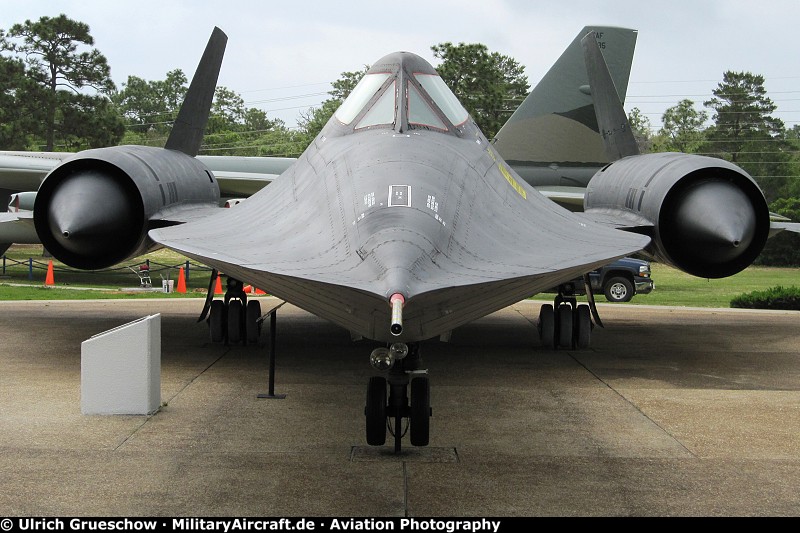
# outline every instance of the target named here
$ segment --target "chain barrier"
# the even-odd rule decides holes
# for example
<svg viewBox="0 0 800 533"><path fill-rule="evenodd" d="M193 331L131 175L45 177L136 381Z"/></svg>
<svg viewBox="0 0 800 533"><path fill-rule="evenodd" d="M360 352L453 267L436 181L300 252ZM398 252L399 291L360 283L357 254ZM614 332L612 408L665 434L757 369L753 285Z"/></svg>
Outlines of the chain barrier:
<svg viewBox="0 0 800 533"><path fill-rule="evenodd" d="M137 269L143 265L147 265L151 274L167 271L177 270L183 267L186 280L188 281L191 272L211 272L211 268L195 262L187 261L173 265L156 262L147 259L143 262L139 262L124 264L111 268L94 270L80 270L61 265L53 265L54 272L68 273L89 274L123 275L130 276L131 269ZM47 272L49 262L36 260L31 257L24 260L18 260L2 255L2 275L7 275L7 270L17 266L24 266L28 271L28 279L33 279L34 270Z"/></svg>

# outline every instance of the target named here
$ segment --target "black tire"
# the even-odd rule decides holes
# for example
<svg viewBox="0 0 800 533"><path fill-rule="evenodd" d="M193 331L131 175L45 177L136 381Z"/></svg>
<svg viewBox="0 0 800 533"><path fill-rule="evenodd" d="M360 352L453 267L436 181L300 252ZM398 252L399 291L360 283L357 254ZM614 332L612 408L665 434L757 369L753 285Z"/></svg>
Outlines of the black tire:
<svg viewBox="0 0 800 533"><path fill-rule="evenodd" d="M366 440L369 445L378 446L385 444L387 428L386 425L387 391L386 380L384 377L371 377L368 384L365 412L366 424Z"/></svg>
<svg viewBox="0 0 800 533"><path fill-rule="evenodd" d="M580 349L585 349L590 346L591 338L591 330L592 326L591 317L591 312L589 306L585 305L579 305L575 313L573 324L574 328L575 346Z"/></svg>
<svg viewBox="0 0 800 533"><path fill-rule="evenodd" d="M572 348L573 329L572 322L573 311L571 305L562 305L558 307L557 318L557 326L556 328L558 340L558 346L565 348Z"/></svg>
<svg viewBox="0 0 800 533"><path fill-rule="evenodd" d="M240 342L242 338L243 322L243 303L239 300L230 300L228 306L228 317L227 326L228 342L234 344Z"/></svg>
<svg viewBox="0 0 800 533"><path fill-rule="evenodd" d="M428 377L418 377L411 380L410 389L411 398L410 433L410 441L413 446L427 446L429 443L430 421L431 410L430 405L430 386Z"/></svg>
<svg viewBox="0 0 800 533"><path fill-rule="evenodd" d="M253 344L257 343L260 335L260 324L258 320L261 316L261 309L260 302L256 300L251 300L247 303L245 324L246 340L248 344Z"/></svg>
<svg viewBox="0 0 800 533"><path fill-rule="evenodd" d="M226 330L226 319L227 319L225 306L223 301L219 300L214 300L211 304L209 312L209 326L211 342L218 343L224 342Z"/></svg>
<svg viewBox="0 0 800 533"><path fill-rule="evenodd" d="M606 282L604 288L604 293L607 300L611 302L627 302L631 300L634 294L633 284L627 279L623 277L613 277Z"/></svg>
<svg viewBox="0 0 800 533"><path fill-rule="evenodd" d="M539 317L538 330L542 346L553 348L554 346L555 330L555 317L552 304L543 304L540 309Z"/></svg>

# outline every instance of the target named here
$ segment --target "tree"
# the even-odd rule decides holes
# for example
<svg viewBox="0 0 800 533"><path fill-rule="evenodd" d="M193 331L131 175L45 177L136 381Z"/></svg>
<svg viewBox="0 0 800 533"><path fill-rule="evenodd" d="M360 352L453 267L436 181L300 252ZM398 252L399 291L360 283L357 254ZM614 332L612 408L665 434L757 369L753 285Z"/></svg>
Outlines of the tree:
<svg viewBox="0 0 800 533"><path fill-rule="evenodd" d="M341 104L341 101L337 99L327 99L318 107L313 107L301 112L298 121L298 127L310 144L330 119Z"/></svg>
<svg viewBox="0 0 800 533"><path fill-rule="evenodd" d="M73 151L117 145L124 134L125 127L118 113L108 98L82 94L72 95L59 90L58 96L64 100L59 103L60 115L62 119L62 124L59 131L60 135L60 141L66 150Z"/></svg>
<svg viewBox="0 0 800 533"><path fill-rule="evenodd" d="M31 133L35 130L41 109L34 104L38 98L39 87L25 75L25 67L21 60L0 56L0 150L24 150L29 148ZM2 40L2 32L0 32L0 40Z"/></svg>
<svg viewBox="0 0 800 533"><path fill-rule="evenodd" d="M370 65L364 65L361 70L355 71L342 72L339 79L332 83L332 90L328 92L332 97L333 100L337 100L341 103L346 99L358 83L370 69Z"/></svg>
<svg viewBox="0 0 800 533"><path fill-rule="evenodd" d="M788 178L782 190L782 196L788 198L800 198L800 125L796 125L785 131L785 140L788 146L788 152L793 155L790 162L786 165Z"/></svg>
<svg viewBox="0 0 800 533"><path fill-rule="evenodd" d="M123 85L123 89L112 96L112 100L124 118L127 130L149 137L154 137L163 143L170 130L182 102L188 89L187 78L181 69L175 69L166 73L165 80L148 81L135 76L129 76L127 81Z"/></svg>
<svg viewBox="0 0 800 533"><path fill-rule="evenodd" d="M716 144L716 151L727 154L733 163L739 162L746 146L756 142L768 141L781 134L784 127L782 121L769 115L778 108L766 95L764 84L764 77L747 72L738 72L726 71L723 75L723 80L713 92L714 98L703 103L714 111L713 119L716 125L709 136L709 141Z"/></svg>
<svg viewBox="0 0 800 533"><path fill-rule="evenodd" d="M76 116L70 116L71 120L92 120L92 114L104 110L103 96L88 101L82 91L86 88L91 88L102 94L109 94L114 88L106 58L96 49L78 52L79 45L92 46L94 42L87 24L70 19L64 14L54 18L44 16L35 22L28 20L23 24L14 24L8 32L8 36L17 40L6 45L6 49L24 56L27 67L27 75L46 90L41 93L42 101L38 103L45 111L45 120L43 126L47 152L54 150L56 131L63 129L63 113L66 106L78 103L87 113Z"/></svg>
<svg viewBox="0 0 800 533"><path fill-rule="evenodd" d="M243 98L237 93L223 86L216 87L208 124L206 128L206 134L211 134L223 131L241 131L244 124L244 120L246 112Z"/></svg>
<svg viewBox="0 0 800 533"><path fill-rule="evenodd" d="M523 67L513 58L489 51L485 45L461 43L457 45L446 42L431 47L435 57L442 61L436 68L444 81L455 94L488 138L492 138L502 126L527 95L529 86Z"/></svg>
<svg viewBox="0 0 800 533"><path fill-rule="evenodd" d="M297 133L289 131L282 120L269 120L265 111L254 108L247 108L241 95L225 87L217 87L207 127L204 145L200 150L204 153L219 155L268 156L298 156L307 145L303 143L304 137Z"/></svg>
<svg viewBox="0 0 800 533"><path fill-rule="evenodd" d="M663 127L660 132L667 140L666 150L690 153L697 152L704 140L704 125L708 118L708 112L694 110L694 102L689 99L683 99L675 106L668 108L662 116Z"/></svg>
<svg viewBox="0 0 800 533"><path fill-rule="evenodd" d="M642 154L651 151L653 144L651 130L651 122L641 111L638 107L633 107L628 115L628 119L633 133L639 149Z"/></svg>
<svg viewBox="0 0 800 533"><path fill-rule="evenodd" d="M305 146L297 150L298 135L290 132L281 120L270 120L265 112L256 108L247 108L241 95L226 87L220 85L215 91L201 153L213 155L235 155L250 156L275 155L298 156ZM148 81L134 76L129 77L122 90L113 96L113 101L124 117L127 128L124 143L164 146L188 88L188 79L179 68L166 73L165 79Z"/></svg>
<svg viewBox="0 0 800 533"><path fill-rule="evenodd" d="M790 148L785 139L784 126L782 121L771 116L777 107L766 95L764 77L747 72L736 72L726 71L723 76L723 80L713 92L714 98L705 102L705 106L713 109L714 126L707 130L707 143L703 150L735 163L750 173L759 183L768 201L784 196L791 177L791 159Z"/></svg>

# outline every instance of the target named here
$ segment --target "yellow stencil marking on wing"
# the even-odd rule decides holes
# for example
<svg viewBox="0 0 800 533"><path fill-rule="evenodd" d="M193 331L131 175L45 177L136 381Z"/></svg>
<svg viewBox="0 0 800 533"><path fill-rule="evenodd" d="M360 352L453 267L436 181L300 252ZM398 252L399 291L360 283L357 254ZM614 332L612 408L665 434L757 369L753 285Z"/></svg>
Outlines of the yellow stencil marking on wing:
<svg viewBox="0 0 800 533"><path fill-rule="evenodd" d="M503 165L498 163L498 167L505 178L516 192L521 195L525 199L527 199L526 191L524 190Z"/></svg>
<svg viewBox="0 0 800 533"><path fill-rule="evenodd" d="M526 192L513 177L509 172L501 163L497 162L497 158L491 149L486 149L491 158L496 162L498 167L502 174L515 191L521 196L525 199L527 199L527 195Z"/></svg>

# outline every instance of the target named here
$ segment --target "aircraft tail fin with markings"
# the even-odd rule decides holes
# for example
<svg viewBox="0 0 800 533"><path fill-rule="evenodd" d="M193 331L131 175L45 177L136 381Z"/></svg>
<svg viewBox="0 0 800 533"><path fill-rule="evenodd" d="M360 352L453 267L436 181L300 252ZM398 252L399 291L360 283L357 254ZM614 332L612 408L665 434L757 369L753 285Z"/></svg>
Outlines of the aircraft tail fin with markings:
<svg viewBox="0 0 800 533"><path fill-rule="evenodd" d="M636 155L640 153L637 143L632 131L626 114L620 101L610 72L605 62L598 42L591 33L587 33L582 42L597 122L609 161L615 161L627 156Z"/></svg>
<svg viewBox="0 0 800 533"><path fill-rule="evenodd" d="M593 31L622 103L625 98L638 30L615 27L586 26L578 35L496 135L493 142L498 153L533 186L545 179L552 185L554 172L562 174L561 186L584 186L595 170L609 162L599 131L585 63L581 39ZM584 167L587 175L583 176L581 172Z"/></svg>

